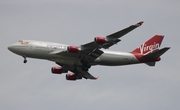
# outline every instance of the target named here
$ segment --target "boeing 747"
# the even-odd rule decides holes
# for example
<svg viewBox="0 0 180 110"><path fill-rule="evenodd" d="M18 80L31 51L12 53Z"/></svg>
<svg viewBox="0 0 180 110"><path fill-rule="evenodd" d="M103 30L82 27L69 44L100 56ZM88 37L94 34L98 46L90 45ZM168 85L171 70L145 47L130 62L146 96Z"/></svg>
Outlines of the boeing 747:
<svg viewBox="0 0 180 110"><path fill-rule="evenodd" d="M130 32L136 28L142 25L143 21L138 23L130 26L117 32L112 34L105 37L96 37L95 36L94 41L78 46L74 46L57 43L40 41L30 40L21 40L18 42L8 47L9 50L14 53L23 57L24 59L24 63L28 62L27 61L26 57L32 58L43 59L47 60L52 61L59 65L60 66L52 67L52 70L51 68L52 73L57 74L67 73L66 75L66 79L69 80L76 80L84 78L87 79L96 79L99 77L95 77L88 72L91 67L91 66L98 65L113 66L117 66L135 64L144 63L150 66L155 66L155 63L161 59L160 56L166 52L171 47L165 47L161 49L159 49L161 45L161 43L164 37L163 35L156 35L144 43L134 50L130 52L121 52L106 50L107 49L115 44L116 44L121 41L120 38L126 34ZM69 74L68 71L72 71Z"/></svg>

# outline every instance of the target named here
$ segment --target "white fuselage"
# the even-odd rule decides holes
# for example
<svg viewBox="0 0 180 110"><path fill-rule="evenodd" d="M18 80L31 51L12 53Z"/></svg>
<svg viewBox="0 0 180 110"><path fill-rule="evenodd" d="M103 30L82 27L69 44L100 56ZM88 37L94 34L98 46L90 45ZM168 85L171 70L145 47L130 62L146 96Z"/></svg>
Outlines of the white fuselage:
<svg viewBox="0 0 180 110"><path fill-rule="evenodd" d="M51 60L49 61L58 62L64 64L81 65L79 55L81 54L77 53L72 53L56 55L51 53L58 50L67 50L68 45L61 44L57 43L49 42L38 41L30 40L24 40L22 41L24 42L20 41L8 47L8 49L14 53L19 55L21 56L33 58ZM126 65L131 64L140 63L140 62L133 54L125 52L120 52L105 50L101 49L104 53L95 60L91 65L102 65L111 66Z"/></svg>

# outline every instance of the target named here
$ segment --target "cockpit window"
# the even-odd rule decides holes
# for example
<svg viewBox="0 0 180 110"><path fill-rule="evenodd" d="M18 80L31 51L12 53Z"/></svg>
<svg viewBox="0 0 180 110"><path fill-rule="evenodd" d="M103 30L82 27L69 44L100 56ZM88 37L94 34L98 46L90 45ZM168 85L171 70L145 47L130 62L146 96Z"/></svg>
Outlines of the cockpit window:
<svg viewBox="0 0 180 110"><path fill-rule="evenodd" d="M19 43L23 45L28 45L30 43L27 41L19 40Z"/></svg>
<svg viewBox="0 0 180 110"><path fill-rule="evenodd" d="M19 40L19 42L24 42L21 40Z"/></svg>

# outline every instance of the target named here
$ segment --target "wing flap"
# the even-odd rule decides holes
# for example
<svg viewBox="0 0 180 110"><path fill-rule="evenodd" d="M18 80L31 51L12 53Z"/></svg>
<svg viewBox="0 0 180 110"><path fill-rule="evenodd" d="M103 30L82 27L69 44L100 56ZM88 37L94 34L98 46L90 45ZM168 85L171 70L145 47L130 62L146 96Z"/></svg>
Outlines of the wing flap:
<svg viewBox="0 0 180 110"><path fill-rule="evenodd" d="M83 52L82 52L81 56L81 60L83 60L85 62L89 62L90 63L94 61L95 60L104 53L104 52L98 49L93 49L95 50L87 50Z"/></svg>
<svg viewBox="0 0 180 110"><path fill-rule="evenodd" d="M86 60L88 62L92 62L104 53L104 52L98 49L96 49L94 50L87 55L84 60Z"/></svg>

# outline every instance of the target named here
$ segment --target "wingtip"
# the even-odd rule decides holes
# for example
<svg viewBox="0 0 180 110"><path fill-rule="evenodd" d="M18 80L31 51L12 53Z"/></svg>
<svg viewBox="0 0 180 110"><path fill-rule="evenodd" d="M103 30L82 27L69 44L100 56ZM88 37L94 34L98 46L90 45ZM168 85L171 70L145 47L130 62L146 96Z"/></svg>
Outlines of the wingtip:
<svg viewBox="0 0 180 110"><path fill-rule="evenodd" d="M143 21L139 22L135 25L138 26L140 26L145 22Z"/></svg>
<svg viewBox="0 0 180 110"><path fill-rule="evenodd" d="M98 76L96 76L95 79L96 80L100 77Z"/></svg>
<svg viewBox="0 0 180 110"><path fill-rule="evenodd" d="M168 50L172 47L164 47Z"/></svg>

